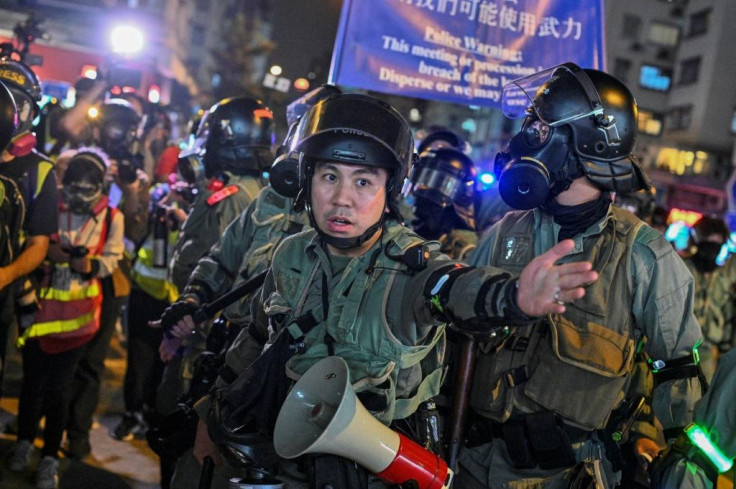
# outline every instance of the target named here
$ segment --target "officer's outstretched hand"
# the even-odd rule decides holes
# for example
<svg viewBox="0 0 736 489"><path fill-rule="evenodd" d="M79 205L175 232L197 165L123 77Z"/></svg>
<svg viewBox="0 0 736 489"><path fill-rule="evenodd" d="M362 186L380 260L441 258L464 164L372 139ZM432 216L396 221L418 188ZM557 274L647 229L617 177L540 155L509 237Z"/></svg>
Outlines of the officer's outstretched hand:
<svg viewBox="0 0 736 489"><path fill-rule="evenodd" d="M578 262L556 265L556 261L563 257L574 249L574 242L570 240L563 240L545 253L533 259L524 269L519 278L517 300L519 308L526 314L530 316L543 316L549 314L561 314L565 312L565 303L584 297L585 291L582 286L597 280L598 274L592 270L592 264L588 262Z"/></svg>

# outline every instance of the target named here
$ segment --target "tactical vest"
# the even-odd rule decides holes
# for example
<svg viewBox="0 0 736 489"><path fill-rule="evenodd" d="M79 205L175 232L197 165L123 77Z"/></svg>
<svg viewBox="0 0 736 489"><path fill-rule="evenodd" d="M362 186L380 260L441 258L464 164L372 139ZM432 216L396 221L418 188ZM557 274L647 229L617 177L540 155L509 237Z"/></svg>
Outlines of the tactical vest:
<svg viewBox="0 0 736 489"><path fill-rule="evenodd" d="M17 158L25 160L22 166L22 173L14 172L0 175L0 266L5 266L13 261L20 250L25 239L24 227L29 209L42 190L47 176L54 168L53 163L35 151L27 155Z"/></svg>
<svg viewBox="0 0 736 489"><path fill-rule="evenodd" d="M633 295L631 271L631 248L643 223L628 213L612 206L612 216L607 217L602 232L583 238L582 252L564 258L559 262L590 261L600 278L586 288L586 296L568 304L564 315L550 315L532 326L511 328L510 333L500 344L484 346L485 355L479 355L470 403L477 412L498 422L504 422L514 414L537 412L547 410L560 414L567 421L584 429L601 429L605 427L610 414L623 400L634 359L635 345L634 319L631 309ZM499 238L492 247L489 264L518 274L534 257L535 212L511 212L500 221ZM646 232L641 232L645 240L653 238Z"/></svg>
<svg viewBox="0 0 736 489"><path fill-rule="evenodd" d="M345 359L349 366L353 387L358 394L365 392L376 402L366 406L376 418L385 423L411 415L420 403L438 394L443 375L442 362L445 326L441 325L420 345L402 345L394 331L398 328L413 329L415 324L388 324L386 312L388 302L402 299L402 294L412 278L407 267L386 255L400 256L407 248L422 241L402 226L392 221L384 228L383 249L376 245L363 255L352 259L343 273L332 278L328 284L329 294L328 318L324 319L321 294L314 294L322 279L323 269L328 259L314 230L309 230L284 241L272 266L277 292L272 293L265 304L265 313L275 318L283 314L285 318L282 323L295 338L302 334L295 320L310 311L319 323L306 334L304 351L293 356L287 364L287 375L295 381L318 361L332 353ZM373 267L372 273L365 273L368 267ZM410 333L401 337L413 337ZM328 333L331 345L327 345Z"/></svg>
<svg viewBox="0 0 736 489"><path fill-rule="evenodd" d="M264 188L259 194L255 202L255 208L251 216L251 243L244 255L234 283L233 288L248 279L266 269L270 265L272 256L275 250L284 238L302 231L309 224L305 213L297 213L292 210L293 200L282 196L269 186ZM250 319L250 306L249 301L238 301L224 310L224 314L230 321L240 324Z"/></svg>
<svg viewBox="0 0 736 489"><path fill-rule="evenodd" d="M451 259L463 261L467 262L477 245L477 236L475 232L471 230L462 230L456 229L442 236L438 239L442 245L440 252L448 255Z"/></svg>

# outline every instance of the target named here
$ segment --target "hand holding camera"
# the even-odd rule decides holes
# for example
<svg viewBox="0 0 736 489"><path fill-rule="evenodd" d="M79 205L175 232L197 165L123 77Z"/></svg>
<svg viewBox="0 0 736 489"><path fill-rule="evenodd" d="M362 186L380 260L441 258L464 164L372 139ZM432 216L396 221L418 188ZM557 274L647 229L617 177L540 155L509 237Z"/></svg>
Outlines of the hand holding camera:
<svg viewBox="0 0 736 489"><path fill-rule="evenodd" d="M69 258L70 268L78 273L87 274L91 272L91 262L89 258L87 258L88 250L85 246L74 246L69 251Z"/></svg>

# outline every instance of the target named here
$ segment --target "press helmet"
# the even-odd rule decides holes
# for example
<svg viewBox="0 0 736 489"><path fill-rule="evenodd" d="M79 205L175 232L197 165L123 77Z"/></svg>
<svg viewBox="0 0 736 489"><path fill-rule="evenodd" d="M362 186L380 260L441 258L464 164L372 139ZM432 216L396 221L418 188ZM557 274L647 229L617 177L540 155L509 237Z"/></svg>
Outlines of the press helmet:
<svg viewBox="0 0 736 489"><path fill-rule="evenodd" d="M259 175L270 166L273 160L271 148L275 140L273 114L261 101L247 97L235 97L221 100L203 115L198 127L194 143L187 153L180 154L180 159L197 153L202 159L206 178L212 178L222 171L228 171L232 173L242 175L246 174Z"/></svg>
<svg viewBox="0 0 736 489"><path fill-rule="evenodd" d="M40 84L38 78L28 65L20 61L15 60L9 57L0 58L0 79L10 91L13 96L18 112L18 127L15 133L20 134L31 131L32 127L32 123L38 112L38 107L37 103L41 100L42 93Z"/></svg>
<svg viewBox="0 0 736 489"><path fill-rule="evenodd" d="M598 70L582 69L572 63L566 63L514 81L504 86L503 101L504 112L511 117L527 116L520 132L512 138L507 149L497 155L494 169L499 179L500 194L508 204L518 209L527 209L539 206L550 196L554 196L567 189L574 179L584 176L603 191L632 192L651 187L633 152L637 131L637 106L634 97L625 85L612 76Z"/></svg>
<svg viewBox="0 0 736 489"><path fill-rule="evenodd" d="M310 206L311 179L317 162L333 162L386 168L389 175L386 186L387 206L392 217L401 220L398 204L401 189L414 157L412 135L407 121L391 106L370 96L358 94L336 94L318 102L302 117L294 137L293 148L298 156L299 190L295 204L297 208L306 207L314 228L314 220ZM326 242L338 248L349 248L358 247L372 236L382 225L383 218L358 238L333 238L316 228Z"/></svg>

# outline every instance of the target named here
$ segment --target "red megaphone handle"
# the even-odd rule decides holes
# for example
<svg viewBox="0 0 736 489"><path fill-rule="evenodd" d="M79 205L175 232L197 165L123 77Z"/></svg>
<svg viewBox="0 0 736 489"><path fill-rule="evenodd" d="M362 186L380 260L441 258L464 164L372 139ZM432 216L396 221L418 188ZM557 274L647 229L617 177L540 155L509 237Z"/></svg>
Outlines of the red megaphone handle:
<svg viewBox="0 0 736 489"><path fill-rule="evenodd" d="M381 472L375 475L390 484L402 484L411 480L416 481L419 489L446 489L450 482L452 473L443 459L398 432L400 439L399 448L395 457L391 464Z"/></svg>

